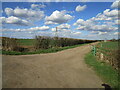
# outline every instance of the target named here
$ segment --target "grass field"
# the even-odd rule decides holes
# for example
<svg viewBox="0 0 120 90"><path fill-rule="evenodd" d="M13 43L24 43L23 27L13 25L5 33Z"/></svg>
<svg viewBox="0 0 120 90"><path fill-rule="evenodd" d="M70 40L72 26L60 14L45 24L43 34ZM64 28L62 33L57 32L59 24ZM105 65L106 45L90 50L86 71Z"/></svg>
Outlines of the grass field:
<svg viewBox="0 0 120 90"><path fill-rule="evenodd" d="M109 41L111 42L102 42L97 45L100 45L100 47L102 43L102 45L101 49L104 48L102 49L106 48L113 49L118 49L118 45L119 47L118 42L119 41L113 41L115 42Z"/></svg>
<svg viewBox="0 0 120 90"><path fill-rule="evenodd" d="M35 42L35 39L18 39L18 43L20 43L20 45L27 46L33 46Z"/></svg>
<svg viewBox="0 0 120 90"><path fill-rule="evenodd" d="M113 66L110 66L110 65L103 62L98 61L93 55L91 52L86 55L85 60L86 64L88 64L88 66L91 66L101 78L104 82L105 83L106 83L113 87L114 88L118 88L119 86L119 89L115 89L118 90L120 89L120 81L118 75L119 77L118 73L119 72L111 67Z"/></svg>

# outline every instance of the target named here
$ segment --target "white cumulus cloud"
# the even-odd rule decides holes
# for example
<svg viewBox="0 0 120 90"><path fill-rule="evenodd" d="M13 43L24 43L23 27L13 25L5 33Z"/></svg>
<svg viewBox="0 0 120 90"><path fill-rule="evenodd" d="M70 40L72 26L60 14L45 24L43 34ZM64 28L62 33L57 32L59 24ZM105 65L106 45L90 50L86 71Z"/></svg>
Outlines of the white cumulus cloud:
<svg viewBox="0 0 120 90"><path fill-rule="evenodd" d="M120 35L120 32L115 32L114 35Z"/></svg>
<svg viewBox="0 0 120 90"><path fill-rule="evenodd" d="M103 13L105 15L109 17L113 17L118 16L118 12L120 12L116 9L110 11L110 9L106 9Z"/></svg>
<svg viewBox="0 0 120 90"><path fill-rule="evenodd" d="M22 29L19 28L15 29L5 29L5 28L1 30L4 31L10 31L21 32L19 31L24 32L33 32L34 34L34 31L40 31L38 30L42 31L51 29L47 26L43 26L39 27L33 27L25 29L24 28Z"/></svg>
<svg viewBox="0 0 120 90"><path fill-rule="evenodd" d="M5 13L9 16L14 16L27 19L30 20L39 20L43 19L44 15L44 11L39 10L35 10L24 8L20 9L22 8L16 7L15 9L9 8L5 8Z"/></svg>
<svg viewBox="0 0 120 90"><path fill-rule="evenodd" d="M85 20L81 19L78 19L73 25L79 26L75 29L80 30L86 30L90 31L88 30L93 31L111 31L119 29L117 28L119 27L115 27L110 24L108 24L102 23L101 25L97 23L92 19Z"/></svg>
<svg viewBox="0 0 120 90"><path fill-rule="evenodd" d="M78 5L75 10L78 12L85 10L87 6L86 5L80 6L82 5Z"/></svg>
<svg viewBox="0 0 120 90"><path fill-rule="evenodd" d="M80 30L87 30L90 31L88 30L93 31L109 31L107 32L111 31L118 30L118 27L110 26L104 24L100 25L94 25L96 24L92 25L86 26L88 25L80 26L79 26L75 29Z"/></svg>
<svg viewBox="0 0 120 90"><path fill-rule="evenodd" d="M1 23L4 24L14 24L18 25L27 26L32 25L27 21L19 18L17 17L11 16L7 18L5 17L0 17Z"/></svg>
<svg viewBox="0 0 120 90"><path fill-rule="evenodd" d="M14 14L14 10L11 8L5 8L5 11L8 16L13 15Z"/></svg>
<svg viewBox="0 0 120 90"><path fill-rule="evenodd" d="M47 26L44 26L40 27L36 27L30 28L31 31L40 30L47 30L51 29Z"/></svg>
<svg viewBox="0 0 120 90"><path fill-rule="evenodd" d="M100 13L94 17L91 18L87 20L79 19L72 25L74 25L79 26L75 29L80 30L85 30L96 31L100 31L104 32L108 31L106 32L118 30L118 27L114 25L118 25L119 24L118 15L118 14L120 11L116 9L110 10L111 9L107 9L105 10L101 13ZM98 34L102 34L104 33L100 33Z"/></svg>
<svg viewBox="0 0 120 90"><path fill-rule="evenodd" d="M120 8L120 0L117 0L114 2L113 3L111 6L111 8Z"/></svg>
<svg viewBox="0 0 120 90"><path fill-rule="evenodd" d="M58 24L56 23L51 21L47 21L43 24L47 25Z"/></svg>
<svg viewBox="0 0 120 90"><path fill-rule="evenodd" d="M66 23L72 19L73 19L73 16L72 16L68 14L67 15L65 11L59 11L57 10L53 12L50 16L46 16L45 19L45 24L46 22L50 22L51 25L51 23L55 24L59 24ZM48 24L49 23L47 23L47 24Z"/></svg>
<svg viewBox="0 0 120 90"><path fill-rule="evenodd" d="M82 34L81 32L74 32L73 34L77 35Z"/></svg>
<svg viewBox="0 0 120 90"><path fill-rule="evenodd" d="M70 25L68 24L62 24L60 25L55 28L52 28L51 31L56 31L56 29L57 28L58 31L65 31L69 29L70 29Z"/></svg>
<svg viewBox="0 0 120 90"><path fill-rule="evenodd" d="M31 4L31 8L45 8L46 6L47 5L41 4Z"/></svg>
<svg viewBox="0 0 120 90"><path fill-rule="evenodd" d="M112 20L118 19L118 13L120 13L120 11L116 9L113 10L107 9L104 11L102 12L104 13L102 13L97 14L97 16L90 19L95 20L109 20L107 21Z"/></svg>
<svg viewBox="0 0 120 90"><path fill-rule="evenodd" d="M109 32L98 32L98 35L104 35L108 33Z"/></svg>
<svg viewBox="0 0 120 90"><path fill-rule="evenodd" d="M70 27L70 25L68 24L62 24L56 27L59 29L69 29Z"/></svg>
<svg viewBox="0 0 120 90"><path fill-rule="evenodd" d="M115 20L115 25L120 25L120 20Z"/></svg>
<svg viewBox="0 0 120 90"><path fill-rule="evenodd" d="M95 24L95 22L94 21L90 19L86 20L86 21L82 19L78 19L73 25L84 26L91 26Z"/></svg>

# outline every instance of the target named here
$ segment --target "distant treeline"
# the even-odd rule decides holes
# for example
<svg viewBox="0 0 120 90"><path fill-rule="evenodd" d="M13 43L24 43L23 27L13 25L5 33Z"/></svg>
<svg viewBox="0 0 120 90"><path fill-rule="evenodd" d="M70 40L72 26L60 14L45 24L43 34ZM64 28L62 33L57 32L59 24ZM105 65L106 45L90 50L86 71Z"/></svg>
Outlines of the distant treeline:
<svg viewBox="0 0 120 90"><path fill-rule="evenodd" d="M35 49L33 49L34 51L42 49L55 48L61 47L70 46L81 44L95 42L95 40L87 40L77 39L69 38L55 37L38 36L36 36L34 40L35 40L35 41L32 47ZM28 50L26 51L30 51L28 49L30 48L27 48L27 49L22 46L19 41L19 39L6 37L2 37L2 50L7 51L17 51L22 52Z"/></svg>

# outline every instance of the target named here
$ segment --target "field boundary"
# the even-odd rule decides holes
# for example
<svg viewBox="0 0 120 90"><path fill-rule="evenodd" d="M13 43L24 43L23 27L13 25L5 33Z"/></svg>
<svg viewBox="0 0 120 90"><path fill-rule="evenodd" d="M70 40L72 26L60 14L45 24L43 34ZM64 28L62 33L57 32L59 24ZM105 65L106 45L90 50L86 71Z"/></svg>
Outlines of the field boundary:
<svg viewBox="0 0 120 90"><path fill-rule="evenodd" d="M50 53L60 51L66 49L72 48L83 44L87 44L89 43L96 42L96 40L87 40L77 39L71 38L55 37L40 36L36 36L35 39L22 39L12 38L6 37L2 37L2 54L11 55L19 55L34 54L46 53Z"/></svg>
<svg viewBox="0 0 120 90"><path fill-rule="evenodd" d="M118 70L119 68L119 63L118 59L120 58L118 56L119 52L118 54L119 50L117 49L103 48L102 49L102 44L98 44L94 46L93 45L92 50L95 57L96 55L96 58L102 62L108 63L109 64L114 68Z"/></svg>
<svg viewBox="0 0 120 90"><path fill-rule="evenodd" d="M63 47L54 48L44 49L32 52L23 52L9 51L5 51L1 50L0 53L1 51L3 55L24 55L37 54L49 53L53 53L64 50L74 48L85 45L88 45L86 44L78 44L80 45L76 45ZM88 44L89 44L89 43L88 42Z"/></svg>

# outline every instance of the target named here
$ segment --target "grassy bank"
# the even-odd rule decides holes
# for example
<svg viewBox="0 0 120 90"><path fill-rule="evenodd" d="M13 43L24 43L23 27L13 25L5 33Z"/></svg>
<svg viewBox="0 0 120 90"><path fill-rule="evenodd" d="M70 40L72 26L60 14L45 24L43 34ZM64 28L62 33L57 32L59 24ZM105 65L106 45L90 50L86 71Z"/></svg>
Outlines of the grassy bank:
<svg viewBox="0 0 120 90"><path fill-rule="evenodd" d="M116 71L116 70L112 68L113 67L103 62L101 62L97 60L96 59L91 52L87 54L85 58L86 65L87 63L89 67L90 66L95 70L99 77L100 75L101 78L104 82L105 83L109 84L112 88L118 88L118 85L120 88L119 84L120 86L120 80L118 78L118 71Z"/></svg>
<svg viewBox="0 0 120 90"><path fill-rule="evenodd" d="M64 47L52 48L46 49L42 49L37 51L29 52L23 52L9 51L2 51L2 54L7 55L22 55L35 54L48 53L52 53L60 51L67 49L78 47L83 45L87 45L85 44L80 44L78 45L70 46Z"/></svg>

